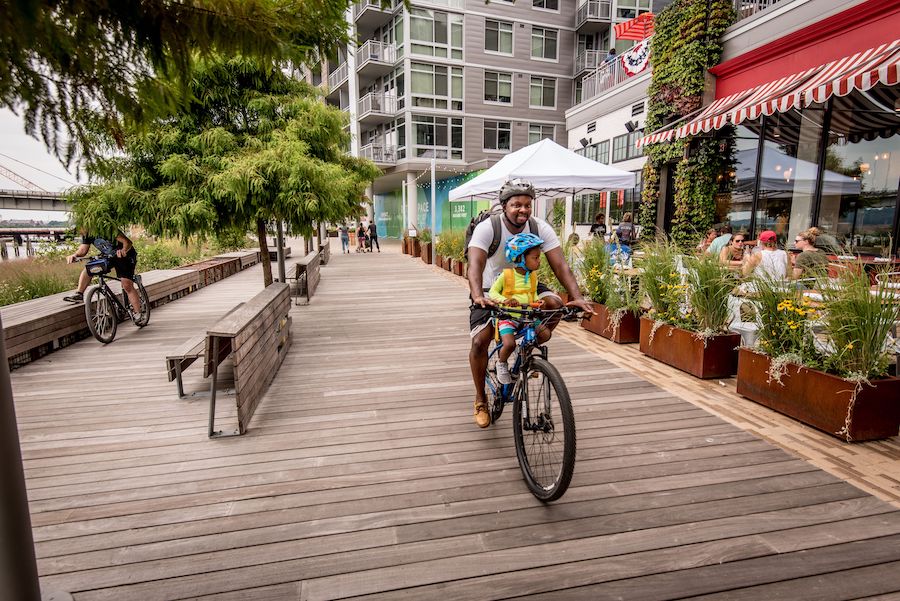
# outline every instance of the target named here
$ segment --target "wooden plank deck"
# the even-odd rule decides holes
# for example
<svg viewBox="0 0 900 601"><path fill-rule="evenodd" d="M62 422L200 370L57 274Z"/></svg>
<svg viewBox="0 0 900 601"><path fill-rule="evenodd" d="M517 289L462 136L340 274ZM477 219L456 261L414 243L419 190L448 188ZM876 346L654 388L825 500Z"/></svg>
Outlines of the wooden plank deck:
<svg viewBox="0 0 900 601"><path fill-rule="evenodd" d="M576 402L578 460L572 486L561 501L544 507L526 491L516 461L508 415L488 431L475 428L471 416L466 294L457 282L397 252L396 245L380 254L338 255L323 269L320 289L309 306L293 307L294 345L242 438L206 440L206 401L178 399L163 367L166 353L262 288L258 266L155 310L147 329L124 328L110 347L84 340L12 373L41 579L46 589L71 592L75 599L418 599L495 599L523 597L554 599L851 599L895 595L900 589L900 510L662 388L642 376L558 335L551 343L551 360L560 367ZM186 390L201 388L200 370L186 373Z"/></svg>

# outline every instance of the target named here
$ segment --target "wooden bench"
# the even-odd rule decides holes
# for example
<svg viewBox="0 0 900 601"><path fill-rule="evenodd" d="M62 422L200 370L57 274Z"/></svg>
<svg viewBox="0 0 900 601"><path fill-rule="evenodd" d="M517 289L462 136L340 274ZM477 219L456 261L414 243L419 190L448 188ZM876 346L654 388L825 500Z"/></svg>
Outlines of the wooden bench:
<svg viewBox="0 0 900 601"><path fill-rule="evenodd" d="M321 255L320 251L313 251L295 263L294 283L292 285L292 295L295 299L295 304L300 304L299 299L305 296L307 304L315 292L320 279L320 275Z"/></svg>
<svg viewBox="0 0 900 601"><path fill-rule="evenodd" d="M239 259L240 263L240 269L243 270L258 263L260 259L260 251L257 249L244 249L246 250L235 251L221 254L216 256L215 258L233 259L234 258Z"/></svg>
<svg viewBox="0 0 900 601"><path fill-rule="evenodd" d="M331 253L330 248L330 241L326 238L323 244L319 250L320 256L320 261L321 265L327 265L330 260Z"/></svg>
<svg viewBox="0 0 900 601"><path fill-rule="evenodd" d="M291 337L290 299L289 286L285 283L277 282L270 285L256 296L209 328L205 341L204 373L212 375L208 434L212 438L244 434L258 404L278 370L290 345ZM230 432L215 429L215 410L218 385L218 368L230 355L233 359L234 390L237 413L238 428Z"/></svg>
<svg viewBox="0 0 900 601"><path fill-rule="evenodd" d="M184 370L205 354L207 333L201 332L187 340L165 357L168 381L176 381L179 399L189 396L195 396L199 393L193 393L189 395L185 395L183 387L183 381L182 377ZM241 307L245 303L240 303L226 313L226 317ZM209 373L204 372L203 377L208 377Z"/></svg>

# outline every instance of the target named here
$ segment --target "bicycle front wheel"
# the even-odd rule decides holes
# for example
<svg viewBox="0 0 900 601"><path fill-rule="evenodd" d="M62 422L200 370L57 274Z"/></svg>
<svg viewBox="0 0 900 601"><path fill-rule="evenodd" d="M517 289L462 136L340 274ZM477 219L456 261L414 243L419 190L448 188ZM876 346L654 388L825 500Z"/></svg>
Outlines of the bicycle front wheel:
<svg viewBox="0 0 900 601"><path fill-rule="evenodd" d="M88 327L92 335L101 343L108 344L115 338L118 322L118 314L112 293L106 287L92 286L85 295L85 315Z"/></svg>
<svg viewBox="0 0 900 601"><path fill-rule="evenodd" d="M574 415L568 391L562 378L557 369L547 361L533 356L522 370L517 385L518 394L514 402L513 421L517 457L528 488L541 501L548 502L560 498L568 488L574 471L576 447L576 439Z"/></svg>
<svg viewBox="0 0 900 601"><path fill-rule="evenodd" d="M140 313L135 317L134 322L139 328L143 328L144 326L148 325L150 317L150 300L147 292L140 279L136 279L135 283L138 290L140 301Z"/></svg>

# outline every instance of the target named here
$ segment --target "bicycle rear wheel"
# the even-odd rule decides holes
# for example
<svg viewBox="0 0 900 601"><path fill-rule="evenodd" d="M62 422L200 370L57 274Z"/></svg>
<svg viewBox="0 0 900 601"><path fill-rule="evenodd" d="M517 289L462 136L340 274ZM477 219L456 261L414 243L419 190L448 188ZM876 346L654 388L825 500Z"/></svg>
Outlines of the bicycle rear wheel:
<svg viewBox="0 0 900 601"><path fill-rule="evenodd" d="M118 313L112 293L106 287L92 286L85 295L85 315L88 327L92 335L101 343L108 344L115 338L118 322Z"/></svg>
<svg viewBox="0 0 900 601"><path fill-rule="evenodd" d="M575 464L576 442L574 415L568 391L558 370L550 363L539 357L532 357L522 371L517 386L518 395L514 402L513 417L514 434L517 456L527 486L538 499L545 502L556 500L564 494L570 484Z"/></svg>
<svg viewBox="0 0 900 601"><path fill-rule="evenodd" d="M134 320L135 325L141 328L148 325L150 317L150 300L146 290L139 278L141 276L137 276L135 282L138 292L140 300L140 311Z"/></svg>

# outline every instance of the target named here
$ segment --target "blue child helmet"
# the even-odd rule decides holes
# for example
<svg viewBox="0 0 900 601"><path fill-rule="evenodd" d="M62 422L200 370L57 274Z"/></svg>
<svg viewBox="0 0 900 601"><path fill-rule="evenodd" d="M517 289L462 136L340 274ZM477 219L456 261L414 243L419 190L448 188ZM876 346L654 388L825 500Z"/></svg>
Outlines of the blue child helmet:
<svg viewBox="0 0 900 601"><path fill-rule="evenodd" d="M524 255L529 249L542 246L544 242L539 236L529 233L521 233L513 236L507 240L505 251L505 255L507 262L511 263L517 267L525 268L524 259Z"/></svg>

